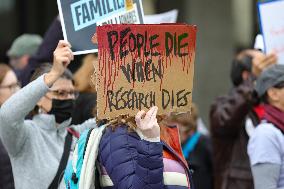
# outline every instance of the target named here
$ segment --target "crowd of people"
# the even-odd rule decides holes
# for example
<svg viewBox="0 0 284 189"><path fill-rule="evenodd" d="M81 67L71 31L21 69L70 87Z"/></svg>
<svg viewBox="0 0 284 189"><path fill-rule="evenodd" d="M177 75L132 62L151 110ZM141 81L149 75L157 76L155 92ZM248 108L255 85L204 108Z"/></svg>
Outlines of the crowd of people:
<svg viewBox="0 0 284 189"><path fill-rule="evenodd" d="M284 189L284 66L277 63L277 54L266 54L260 49L244 49L232 58L231 71L231 80L233 86L227 94L216 98L212 103L209 116L209 132L199 116L198 109L194 103L190 112L170 112L165 115L158 115L158 108L154 106L147 112L140 110L135 117L122 116L110 121L96 119L97 94L95 89L94 66L98 60L96 53L74 58L69 42L63 40L60 21L57 17L53 22L43 38L34 34L24 34L15 39L7 53L10 62L0 64L0 189L39 189L72 188L77 184L86 186L89 182L97 188L131 188L180 189L184 188L209 189ZM85 157L95 161L94 178L81 179L72 171L69 181L67 171L64 179L65 169L80 149L76 143L81 140L82 135L97 145L96 153L97 157ZM90 154L87 148L82 150L86 156ZM96 128L103 128L99 136Z"/></svg>

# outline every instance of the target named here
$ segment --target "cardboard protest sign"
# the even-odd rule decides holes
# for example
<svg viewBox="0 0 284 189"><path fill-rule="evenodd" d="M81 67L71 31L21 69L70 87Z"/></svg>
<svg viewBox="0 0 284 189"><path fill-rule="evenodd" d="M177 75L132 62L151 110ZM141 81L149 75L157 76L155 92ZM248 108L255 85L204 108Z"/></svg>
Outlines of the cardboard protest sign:
<svg viewBox="0 0 284 189"><path fill-rule="evenodd" d="M144 18L144 24L152 24L169 23L176 23L178 16L178 11L177 9L173 9L173 10L158 14L150 15L145 15Z"/></svg>
<svg viewBox="0 0 284 189"><path fill-rule="evenodd" d="M72 46L72 50L75 55L96 52L98 51L98 47L91 42L91 39L94 33L96 33L96 28L98 25L113 24L129 23L138 24L143 23L143 19L144 15L141 0L71 0L57 0L58 7L60 16L64 39L70 42Z"/></svg>
<svg viewBox="0 0 284 189"><path fill-rule="evenodd" d="M97 33L99 48L99 63L95 65L96 74L98 118L103 119L115 118L120 115L136 115L139 109L147 110L155 105L159 107L158 113L161 114L175 110L183 112L190 110L192 98L192 93L196 39L196 27L183 24L144 25L112 25L98 26Z"/></svg>
<svg viewBox="0 0 284 189"><path fill-rule="evenodd" d="M279 63L284 64L284 10L284 2L283 0L279 0L277 1L273 1L261 3L258 4L260 22L261 26L261 30L263 35L265 48L265 53L269 53L273 51L277 54Z"/></svg>

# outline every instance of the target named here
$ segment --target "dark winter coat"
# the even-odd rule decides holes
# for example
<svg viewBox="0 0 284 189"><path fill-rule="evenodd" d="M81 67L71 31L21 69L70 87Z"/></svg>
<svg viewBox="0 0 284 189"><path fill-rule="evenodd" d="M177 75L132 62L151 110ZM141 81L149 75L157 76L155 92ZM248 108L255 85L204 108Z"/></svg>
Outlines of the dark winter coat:
<svg viewBox="0 0 284 189"><path fill-rule="evenodd" d="M191 178L189 170L185 160L181 154L181 147L177 144L178 138L178 132L176 127L170 128L175 137L171 137L176 146L174 147L167 144L163 141L159 142L151 142L143 140L134 132L129 131L126 126L121 126L112 131L111 128L107 128L101 140L99 147L99 163L101 167L101 177L100 181L103 188L112 189L147 189L180 189L193 188L193 186L189 187L189 185ZM174 150L178 145L180 150Z"/></svg>
<svg viewBox="0 0 284 189"><path fill-rule="evenodd" d="M210 122L213 146L214 182L215 189L254 189L253 180L248 156L247 152L248 136L245 129L245 122L248 117L251 118L255 125L258 121L255 114L253 112L253 107L255 102L254 90L252 82L247 81L232 90L228 95L217 98L211 107L210 116Z"/></svg>

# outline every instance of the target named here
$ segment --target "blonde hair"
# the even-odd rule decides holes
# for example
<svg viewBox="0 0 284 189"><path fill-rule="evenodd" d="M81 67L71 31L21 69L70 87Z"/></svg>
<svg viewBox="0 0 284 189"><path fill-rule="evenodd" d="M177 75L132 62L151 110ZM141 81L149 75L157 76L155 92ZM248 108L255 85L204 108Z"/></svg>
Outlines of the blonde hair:
<svg viewBox="0 0 284 189"><path fill-rule="evenodd" d="M13 71L12 70L8 65L4 63L0 63L0 85L2 83L6 75L9 71Z"/></svg>
<svg viewBox="0 0 284 189"><path fill-rule="evenodd" d="M184 113L178 112L174 112L170 113L170 115L166 117L166 122L171 123L177 123L184 126L188 128L188 130L196 130L197 128L198 110L196 105L194 104L192 104L191 111L185 112Z"/></svg>
<svg viewBox="0 0 284 189"><path fill-rule="evenodd" d="M128 128L128 132L135 132L135 131L137 127L136 123L135 118L134 116L130 116L122 115L118 117L108 121L106 124L106 126L111 128L113 132L115 129L123 125L126 125ZM163 115L157 115L158 124L160 125L160 134L161 140L166 141L164 142L169 143L170 141L170 136L167 132L166 127L167 127L167 123L165 120L165 116ZM101 121L100 119L99 121Z"/></svg>
<svg viewBox="0 0 284 189"><path fill-rule="evenodd" d="M84 57L82 65L76 72L74 75L75 87L79 92L96 92L95 87L94 68L94 64L97 63L97 56L94 54L90 54L85 57Z"/></svg>

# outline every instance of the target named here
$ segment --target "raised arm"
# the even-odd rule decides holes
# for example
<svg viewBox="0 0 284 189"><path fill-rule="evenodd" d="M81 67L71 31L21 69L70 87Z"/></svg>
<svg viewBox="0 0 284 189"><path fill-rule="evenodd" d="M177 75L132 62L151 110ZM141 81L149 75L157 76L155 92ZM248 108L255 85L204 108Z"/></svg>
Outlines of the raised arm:
<svg viewBox="0 0 284 189"><path fill-rule="evenodd" d="M33 110L39 100L45 95L48 90L53 84L62 74L67 66L73 58L73 55L67 55L70 50L70 46L68 42L60 41L54 53L54 61L53 66L51 71L35 80L12 96L3 104L0 110L0 135L3 142L7 150L11 155L15 155L20 150L26 139L29 133L30 127L26 127L24 119L28 114L31 110Z"/></svg>
<svg viewBox="0 0 284 189"><path fill-rule="evenodd" d="M245 120L248 113L253 106L253 102L255 98L254 95L254 90L252 81L245 81L245 82L232 90L231 93L225 96L217 98L211 107L210 114L210 121L212 134L215 136L235 136L241 128Z"/></svg>
<svg viewBox="0 0 284 189"><path fill-rule="evenodd" d="M28 114L34 107L39 99L47 92L48 88L44 81L43 76L23 88L14 95L7 100L2 106L0 110L0 135L3 142L9 154L15 155L21 148L28 134L30 128L25 126L24 119Z"/></svg>

